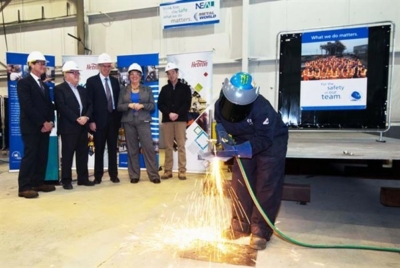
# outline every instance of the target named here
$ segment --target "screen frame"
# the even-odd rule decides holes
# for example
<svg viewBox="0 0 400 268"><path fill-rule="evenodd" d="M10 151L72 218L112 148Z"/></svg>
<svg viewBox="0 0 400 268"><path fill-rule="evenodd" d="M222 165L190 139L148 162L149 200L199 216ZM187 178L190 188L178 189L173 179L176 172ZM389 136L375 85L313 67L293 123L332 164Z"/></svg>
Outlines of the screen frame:
<svg viewBox="0 0 400 268"><path fill-rule="evenodd" d="M329 127L327 128L315 126L309 127L302 125L291 124L287 122L290 131L296 131L303 132L301 131L322 132L385 132L389 130L391 122L392 98L393 73L395 56L394 42L395 24L391 21L383 21L381 22L365 23L359 24L345 25L304 29L293 31L282 31L277 34L276 43L276 69L275 86L278 90L277 94L275 94L275 105L282 116L287 116L282 112L283 94L280 82L281 71L280 67L281 63L281 48L282 38L292 35L301 35L305 33L320 31L341 30L360 27L367 27L369 28L382 26L383 27L390 27L389 49L383 52L388 52L387 64L388 62L387 71L387 81L385 81L387 86L387 91L385 105L385 109L381 109L381 111L384 115L384 120L380 126L379 124L376 128L352 127L354 128L338 127ZM299 106L298 108L300 111L298 117L303 116ZM301 56L301 48L300 50L300 58ZM386 70L381 71L385 72ZM299 80L300 82L300 75Z"/></svg>

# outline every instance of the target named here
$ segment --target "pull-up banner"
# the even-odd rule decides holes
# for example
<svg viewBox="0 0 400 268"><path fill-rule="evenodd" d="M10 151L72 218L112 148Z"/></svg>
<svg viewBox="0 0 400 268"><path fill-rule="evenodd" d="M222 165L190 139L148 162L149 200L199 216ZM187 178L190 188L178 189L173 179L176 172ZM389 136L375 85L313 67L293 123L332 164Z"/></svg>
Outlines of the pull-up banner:
<svg viewBox="0 0 400 268"><path fill-rule="evenodd" d="M190 110L188 112L188 119L186 133L186 147L187 169L190 172L204 172L208 163L199 156L200 154L209 151L210 129L210 119L209 110L211 105L212 87L213 68L212 53L210 50L205 52L200 52L181 54L167 55L167 61L175 63L179 69L179 78L185 80L189 85L192 92L192 101ZM178 157L177 152L173 152L174 156L173 163L173 170L177 170L178 164Z"/></svg>
<svg viewBox="0 0 400 268"><path fill-rule="evenodd" d="M8 80L9 112L9 168L10 172L17 171L19 170L23 155L24 147L21 136L20 127L20 109L17 91L17 84L20 79L29 76L29 69L27 63L28 54L24 53L18 53L6 52L7 69L11 71ZM58 152L57 131L56 126L52 131L50 135L49 150L49 154L45 180L48 181L58 181ZM44 55L47 61L46 72L42 77L43 82L49 87L51 99L54 101L54 96L53 92L55 75L55 56ZM58 125L54 121L54 126Z"/></svg>
<svg viewBox="0 0 400 268"><path fill-rule="evenodd" d="M153 54L127 55L117 56L117 63L119 80L121 87L124 87L130 85L128 70L129 66L133 63L136 63L140 65L143 71L141 84L148 86L152 89L155 103L155 108L151 113L152 120L150 124L154 150L155 150L157 163L159 166L159 115L157 103L158 103L159 83L159 65L159 53L154 53ZM127 168L128 164L128 155L126 149L126 139L122 128L119 135L119 167ZM140 167L145 168L144 158L141 152L140 155Z"/></svg>

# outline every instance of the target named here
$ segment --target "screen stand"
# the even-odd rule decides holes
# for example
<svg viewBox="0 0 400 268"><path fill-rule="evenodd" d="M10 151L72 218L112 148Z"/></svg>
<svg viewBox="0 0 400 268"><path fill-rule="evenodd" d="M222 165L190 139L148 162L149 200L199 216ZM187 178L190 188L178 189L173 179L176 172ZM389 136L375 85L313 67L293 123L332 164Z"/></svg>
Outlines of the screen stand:
<svg viewBox="0 0 400 268"><path fill-rule="evenodd" d="M376 140L376 142L386 143L385 142L387 141L383 140L383 132L380 132L379 139Z"/></svg>

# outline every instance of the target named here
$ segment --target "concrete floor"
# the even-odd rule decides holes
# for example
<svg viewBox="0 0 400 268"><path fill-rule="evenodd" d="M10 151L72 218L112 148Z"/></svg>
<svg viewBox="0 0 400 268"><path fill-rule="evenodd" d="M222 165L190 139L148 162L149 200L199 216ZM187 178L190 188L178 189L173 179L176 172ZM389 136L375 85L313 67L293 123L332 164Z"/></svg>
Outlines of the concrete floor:
<svg viewBox="0 0 400 268"><path fill-rule="evenodd" d="M0 268L17 267L249 267L220 263L208 262L178 257L177 249L162 247L161 238L166 236L161 227L166 222L172 222L171 218L177 219L187 217L187 210L194 192L200 192L199 187L203 174L188 174L188 181L179 181L176 173L173 178L156 185L149 182L145 173L138 184L130 184L126 170L120 170L121 184L111 184L106 174L102 184L93 187L77 186L75 181L73 191L67 191L58 186L55 192L41 193L38 199L30 200L17 197L17 173L8 173L8 163L1 163L0 168ZM295 202L283 201L276 225L282 232L302 242L320 244L355 244L382 247L400 247L400 208L383 207L379 202L380 187L400 187L399 181L362 179L339 177L286 176L286 182L307 184L311 184L311 202L304 206ZM273 236L266 250L257 252L256 267L374 267L400 267L400 254L376 251L340 249L315 249L298 246L284 241L277 236ZM249 242L249 238L243 238L236 242L243 245Z"/></svg>

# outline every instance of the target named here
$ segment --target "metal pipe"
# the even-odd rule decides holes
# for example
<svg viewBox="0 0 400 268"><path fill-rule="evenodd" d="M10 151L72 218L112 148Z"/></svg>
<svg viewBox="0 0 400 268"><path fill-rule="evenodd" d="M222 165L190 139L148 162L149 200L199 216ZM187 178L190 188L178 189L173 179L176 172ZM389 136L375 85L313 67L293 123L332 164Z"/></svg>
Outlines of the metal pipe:
<svg viewBox="0 0 400 268"><path fill-rule="evenodd" d="M248 43L249 37L249 1L251 0L243 0L242 3L242 71L244 72L248 72L249 56L248 57L249 41Z"/></svg>

